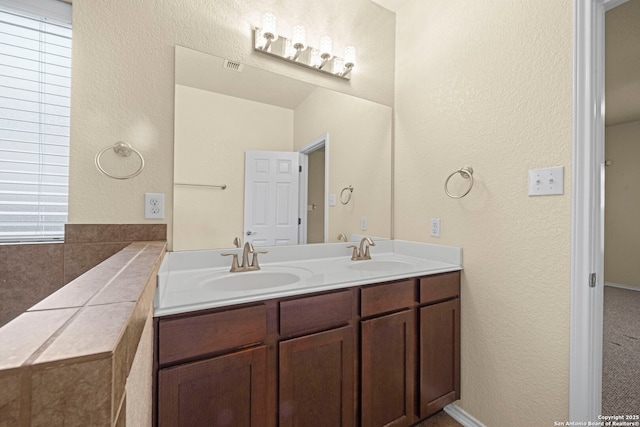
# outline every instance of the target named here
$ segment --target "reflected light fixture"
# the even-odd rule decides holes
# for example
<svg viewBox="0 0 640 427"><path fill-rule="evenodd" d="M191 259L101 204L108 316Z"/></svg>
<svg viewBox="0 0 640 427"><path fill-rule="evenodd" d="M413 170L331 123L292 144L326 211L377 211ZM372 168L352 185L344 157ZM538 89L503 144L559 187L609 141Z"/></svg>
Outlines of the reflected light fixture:
<svg viewBox="0 0 640 427"><path fill-rule="evenodd" d="M356 48L351 45L345 46L343 59L334 55L333 40L331 36L325 35L320 38L318 49L307 44L305 27L297 23L293 28L293 34L289 38L277 33L276 26L276 17L271 11L262 15L262 26L253 29L254 41L254 50L301 66L350 81L351 72L356 62Z"/></svg>

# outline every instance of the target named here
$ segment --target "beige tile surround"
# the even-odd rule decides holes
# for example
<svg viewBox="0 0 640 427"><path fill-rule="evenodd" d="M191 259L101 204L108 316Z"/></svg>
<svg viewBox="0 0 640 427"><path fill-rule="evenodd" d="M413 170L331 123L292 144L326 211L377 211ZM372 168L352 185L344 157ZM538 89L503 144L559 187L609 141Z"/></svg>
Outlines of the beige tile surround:
<svg viewBox="0 0 640 427"><path fill-rule="evenodd" d="M166 224L67 224L65 228L65 241L60 243L0 244L0 326L5 324L35 304L95 266L124 248L133 241L155 241L166 240Z"/></svg>
<svg viewBox="0 0 640 427"><path fill-rule="evenodd" d="M156 274L166 249L166 241L141 241L130 243L117 253L72 281L10 322L0 329L0 426L106 426L125 425L125 386L145 325L152 313L151 307L156 285ZM85 228L84 233L104 233L98 229ZM73 239L83 239L82 233ZM122 230L121 225L112 230Z"/></svg>

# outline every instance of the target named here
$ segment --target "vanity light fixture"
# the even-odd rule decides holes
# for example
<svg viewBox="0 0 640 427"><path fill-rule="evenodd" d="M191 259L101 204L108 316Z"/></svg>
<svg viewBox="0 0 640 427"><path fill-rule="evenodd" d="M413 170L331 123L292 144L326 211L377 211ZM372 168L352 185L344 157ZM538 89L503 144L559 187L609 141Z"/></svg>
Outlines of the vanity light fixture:
<svg viewBox="0 0 640 427"><path fill-rule="evenodd" d="M354 45L350 45L345 47L344 54L344 63L345 61L344 67L343 76L348 76L355 65L356 57L356 49Z"/></svg>
<svg viewBox="0 0 640 427"><path fill-rule="evenodd" d="M280 59L344 79L350 81L350 74L356 63L356 49L351 44L344 49L344 58L335 56L333 50L333 38L327 35L320 37L318 48L307 45L305 26L297 24L293 28L293 33L290 38L277 34L276 27L276 18L273 13L267 12L262 16L262 26L253 29L254 41L254 50Z"/></svg>
<svg viewBox="0 0 640 427"><path fill-rule="evenodd" d="M320 56L322 60L321 65L317 68L322 69L332 57L333 47L333 41L331 37L325 35L320 38Z"/></svg>
<svg viewBox="0 0 640 427"><path fill-rule="evenodd" d="M261 38L264 42L262 49L268 51L273 41L277 40L278 37L276 29L276 18L274 14L269 12L265 12L262 17Z"/></svg>
<svg viewBox="0 0 640 427"><path fill-rule="evenodd" d="M299 57L301 52L306 48L306 32L304 26L300 25L296 25L293 29L293 34L292 41L293 47L295 50L295 55L290 59L297 61Z"/></svg>

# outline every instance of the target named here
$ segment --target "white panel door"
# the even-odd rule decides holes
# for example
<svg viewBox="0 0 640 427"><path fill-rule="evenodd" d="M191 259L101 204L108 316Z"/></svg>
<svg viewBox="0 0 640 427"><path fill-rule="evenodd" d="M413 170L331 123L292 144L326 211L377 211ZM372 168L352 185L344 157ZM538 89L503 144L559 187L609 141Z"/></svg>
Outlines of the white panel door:
<svg viewBox="0 0 640 427"><path fill-rule="evenodd" d="M297 152L255 151L245 151L245 194L244 217L245 242L252 242L254 246L290 245L298 243L298 201L299 179L299 161Z"/></svg>

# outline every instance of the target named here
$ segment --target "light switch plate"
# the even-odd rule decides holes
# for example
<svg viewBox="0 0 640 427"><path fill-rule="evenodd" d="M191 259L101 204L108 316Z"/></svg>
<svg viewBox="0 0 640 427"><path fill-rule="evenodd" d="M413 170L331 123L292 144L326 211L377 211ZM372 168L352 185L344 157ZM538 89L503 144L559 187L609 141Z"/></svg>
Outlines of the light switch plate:
<svg viewBox="0 0 640 427"><path fill-rule="evenodd" d="M564 194L564 167L560 166L561 167L555 167L529 170L528 191L528 196L556 195L560 195Z"/></svg>
<svg viewBox="0 0 640 427"><path fill-rule="evenodd" d="M336 195L334 194L329 194L328 201L329 206L335 206L336 204Z"/></svg>

